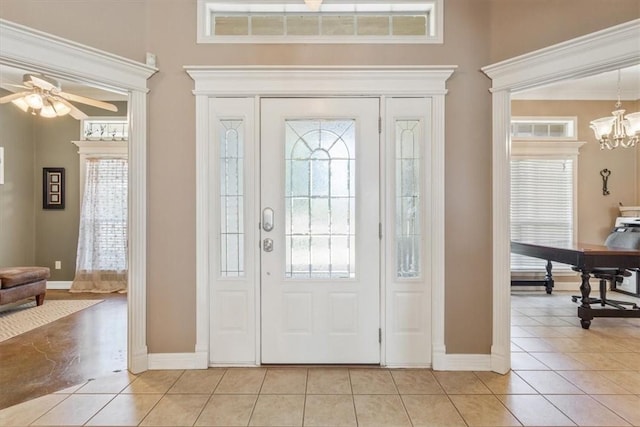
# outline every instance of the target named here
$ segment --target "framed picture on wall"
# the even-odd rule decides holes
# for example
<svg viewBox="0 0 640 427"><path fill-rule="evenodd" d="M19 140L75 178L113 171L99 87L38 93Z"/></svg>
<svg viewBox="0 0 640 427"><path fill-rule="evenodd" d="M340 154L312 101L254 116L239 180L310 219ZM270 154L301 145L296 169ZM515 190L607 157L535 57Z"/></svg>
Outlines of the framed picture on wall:
<svg viewBox="0 0 640 427"><path fill-rule="evenodd" d="M53 168L47 167L43 169L43 209L56 209L60 210L65 208L65 168Z"/></svg>

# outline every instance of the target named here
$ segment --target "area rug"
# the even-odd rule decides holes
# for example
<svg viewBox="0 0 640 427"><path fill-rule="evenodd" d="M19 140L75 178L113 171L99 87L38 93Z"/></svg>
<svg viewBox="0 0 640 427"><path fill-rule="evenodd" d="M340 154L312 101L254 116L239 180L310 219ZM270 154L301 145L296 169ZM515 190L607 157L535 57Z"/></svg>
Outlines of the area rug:
<svg viewBox="0 0 640 427"><path fill-rule="evenodd" d="M103 301L104 300L45 300L43 305L37 307L35 301L26 303L0 311L0 342L47 324L66 316L87 308Z"/></svg>

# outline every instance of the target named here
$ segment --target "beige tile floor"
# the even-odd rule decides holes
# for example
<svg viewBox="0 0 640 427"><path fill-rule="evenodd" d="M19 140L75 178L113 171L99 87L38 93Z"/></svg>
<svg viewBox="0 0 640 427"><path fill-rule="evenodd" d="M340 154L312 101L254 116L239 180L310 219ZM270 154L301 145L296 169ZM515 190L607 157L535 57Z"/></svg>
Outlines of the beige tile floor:
<svg viewBox="0 0 640 427"><path fill-rule="evenodd" d="M414 369L292 367L288 368L214 368L204 371L149 371L137 376L123 372L100 378L0 411L0 426L53 426L57 425L122 426L409 426L640 426L640 319L594 319L590 330L582 330L576 317L576 307L566 293L520 292L512 296L512 371L504 376L489 372L437 372Z"/></svg>

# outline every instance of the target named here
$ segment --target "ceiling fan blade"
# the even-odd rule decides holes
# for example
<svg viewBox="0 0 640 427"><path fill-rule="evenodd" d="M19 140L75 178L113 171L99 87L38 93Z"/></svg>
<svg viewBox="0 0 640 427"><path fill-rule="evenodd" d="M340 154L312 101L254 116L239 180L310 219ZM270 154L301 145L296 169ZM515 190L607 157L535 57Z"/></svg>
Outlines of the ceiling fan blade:
<svg viewBox="0 0 640 427"><path fill-rule="evenodd" d="M3 86L8 86L20 88L25 89L31 89L30 87L23 85L7 83L2 85Z"/></svg>
<svg viewBox="0 0 640 427"><path fill-rule="evenodd" d="M3 96L5 97L0 98L0 104L2 104L7 103L20 98L26 95L32 93L30 92L17 92L19 93L14 93L9 95Z"/></svg>
<svg viewBox="0 0 640 427"><path fill-rule="evenodd" d="M56 97L57 100L61 102L65 105L70 108L71 111L69 113L74 119L81 120L88 118L88 115L87 115L72 104L63 98L61 97Z"/></svg>
<svg viewBox="0 0 640 427"><path fill-rule="evenodd" d="M50 91L54 89L58 89L58 87L51 82L45 79L32 74L28 74L28 80L25 81L25 83L29 81L35 86L39 87L44 90L46 91Z"/></svg>
<svg viewBox="0 0 640 427"><path fill-rule="evenodd" d="M105 102L65 92L57 92L56 95L63 98L67 100L81 103L93 106L99 108L114 112L118 112L118 108L115 105Z"/></svg>

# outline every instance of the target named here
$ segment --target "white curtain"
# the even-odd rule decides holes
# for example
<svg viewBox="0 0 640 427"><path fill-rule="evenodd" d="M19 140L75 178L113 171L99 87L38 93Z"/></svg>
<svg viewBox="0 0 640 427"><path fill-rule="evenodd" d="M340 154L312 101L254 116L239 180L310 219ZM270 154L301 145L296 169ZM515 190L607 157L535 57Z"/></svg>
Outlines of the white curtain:
<svg viewBox="0 0 640 427"><path fill-rule="evenodd" d="M81 210L75 278L69 292L92 292L96 293L127 292L127 261L128 257L127 240L127 187L128 165L126 159L114 158L93 158L86 161L86 177Z"/></svg>

